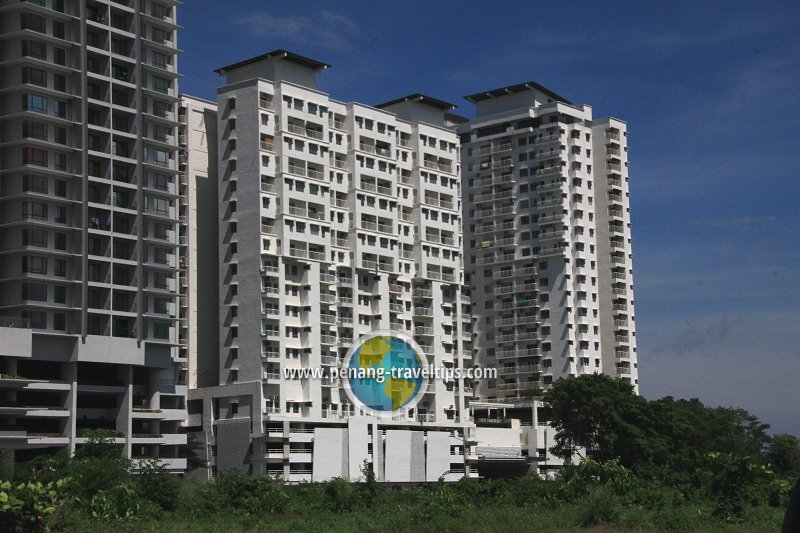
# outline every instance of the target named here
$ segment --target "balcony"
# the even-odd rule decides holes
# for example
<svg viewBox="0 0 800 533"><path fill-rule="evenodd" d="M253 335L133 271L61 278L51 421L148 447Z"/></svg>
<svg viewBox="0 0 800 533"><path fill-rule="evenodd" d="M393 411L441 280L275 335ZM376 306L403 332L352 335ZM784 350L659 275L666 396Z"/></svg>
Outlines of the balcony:
<svg viewBox="0 0 800 533"><path fill-rule="evenodd" d="M377 185L373 183L362 182L360 184L360 188L364 190L372 192L376 192L383 195L392 196L393 194L391 187Z"/></svg>
<svg viewBox="0 0 800 533"><path fill-rule="evenodd" d="M561 157L561 150L552 150L549 152L541 152L534 155L535 159L540 160L559 158Z"/></svg>
<svg viewBox="0 0 800 533"><path fill-rule="evenodd" d="M538 176L547 176L552 175L561 174L563 169L559 164L554 166L537 169L535 173Z"/></svg>
<svg viewBox="0 0 800 533"><path fill-rule="evenodd" d="M494 288L494 294L496 295L517 293L524 292L532 292L537 290L537 285L534 283L530 283L528 284L518 284L506 286L498 287Z"/></svg>
<svg viewBox="0 0 800 533"><path fill-rule="evenodd" d="M325 220L325 216L324 212L315 210L308 210L304 208L299 207L289 206L287 211L289 215L323 221Z"/></svg>
<svg viewBox="0 0 800 533"><path fill-rule="evenodd" d="M565 235L565 229L561 229L561 230L545 232L538 235L538 238L540 241L556 239L562 239Z"/></svg>
<svg viewBox="0 0 800 533"><path fill-rule="evenodd" d="M499 200L509 198L515 197L515 193L511 190L492 193L488 193L475 196L473 201L476 203L487 201Z"/></svg>
<svg viewBox="0 0 800 533"><path fill-rule="evenodd" d="M390 263L385 263L377 262L369 260L362 260L362 268L368 269L373 271L378 270L386 272L395 272L394 266Z"/></svg>
<svg viewBox="0 0 800 533"><path fill-rule="evenodd" d="M563 196L559 198L552 198L541 200L536 203L535 207L542 208L546 208L550 207L559 206L563 203L564 199Z"/></svg>
<svg viewBox="0 0 800 533"><path fill-rule="evenodd" d="M527 349L518 349L498 350L495 354L498 359L512 358L529 357L535 357L540 355L539 348L529 348Z"/></svg>
<svg viewBox="0 0 800 533"><path fill-rule="evenodd" d="M516 230L516 221L508 221L498 224L485 224L477 227L474 234L488 233L502 231L512 231Z"/></svg>
<svg viewBox="0 0 800 533"><path fill-rule="evenodd" d="M375 231L390 234L394 234L394 229L392 225L373 222L366 221L362 221L359 226L359 229L370 231Z"/></svg>
<svg viewBox="0 0 800 533"><path fill-rule="evenodd" d="M315 139L319 140L323 140L323 133L321 129L310 128L310 127L297 124L289 123L287 126L287 131L296 134L301 135Z"/></svg>
<svg viewBox="0 0 800 533"><path fill-rule="evenodd" d="M534 140L536 144L544 144L556 141L560 141L562 135L558 134L549 135L538 137Z"/></svg>

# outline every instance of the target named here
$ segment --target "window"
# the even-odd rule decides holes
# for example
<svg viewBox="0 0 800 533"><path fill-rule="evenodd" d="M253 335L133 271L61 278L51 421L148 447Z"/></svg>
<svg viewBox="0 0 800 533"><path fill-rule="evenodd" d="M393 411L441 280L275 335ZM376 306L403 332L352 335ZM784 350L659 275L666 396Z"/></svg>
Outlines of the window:
<svg viewBox="0 0 800 533"><path fill-rule="evenodd" d="M153 150L153 162L158 165L166 167L169 163L169 156L168 152L161 150Z"/></svg>
<svg viewBox="0 0 800 533"><path fill-rule="evenodd" d="M167 230L168 232L168 226L164 224L156 223L153 227L153 233L156 238L163 239L167 239L168 235Z"/></svg>
<svg viewBox="0 0 800 533"><path fill-rule="evenodd" d="M47 204L42 203L38 202L23 202L23 218L28 219L33 219L46 220L48 217L48 208Z"/></svg>
<svg viewBox="0 0 800 533"><path fill-rule="evenodd" d="M47 48L45 44L39 42L27 40L22 40L22 55L27 57L31 57L42 60L47 60Z"/></svg>
<svg viewBox="0 0 800 533"><path fill-rule="evenodd" d="M43 96L32 94L23 95L23 109L29 111L46 114L48 109L47 103L47 99Z"/></svg>
<svg viewBox="0 0 800 533"><path fill-rule="evenodd" d="M41 16L29 13L21 14L20 28L23 30L29 30L41 33L46 33L46 19Z"/></svg>
<svg viewBox="0 0 800 533"><path fill-rule="evenodd" d="M161 44L165 44L165 42L169 40L170 36L168 31L158 28L152 27L152 40L156 42Z"/></svg>
<svg viewBox="0 0 800 533"><path fill-rule="evenodd" d="M54 142L63 145L67 145L66 136L66 128L60 127L54 127Z"/></svg>
<svg viewBox="0 0 800 533"><path fill-rule="evenodd" d="M58 91L66 92L66 80L65 76L58 74L53 74L53 88Z"/></svg>
<svg viewBox="0 0 800 533"><path fill-rule="evenodd" d="M167 113L171 112L172 110L171 104L162 101L156 100L152 100L152 110L154 115L161 117L166 117Z"/></svg>
<svg viewBox="0 0 800 533"><path fill-rule="evenodd" d="M22 148L22 165L35 165L41 167L47 167L47 151L36 148Z"/></svg>
<svg viewBox="0 0 800 533"><path fill-rule="evenodd" d="M58 153L54 153L54 167L56 170L65 171L67 170L67 161L66 154Z"/></svg>
<svg viewBox="0 0 800 533"><path fill-rule="evenodd" d="M164 54L159 52L153 51L152 54L152 64L157 67L165 69L167 66L167 56Z"/></svg>
<svg viewBox="0 0 800 533"><path fill-rule="evenodd" d="M66 224L66 208L63 206L55 206L55 212L54 219L56 223Z"/></svg>
<svg viewBox="0 0 800 533"><path fill-rule="evenodd" d="M47 274L47 259L42 257L30 256L22 256L22 273Z"/></svg>
<svg viewBox="0 0 800 533"><path fill-rule="evenodd" d="M29 67L24 67L22 70L22 82L43 87L47 87L47 72L43 70L35 68Z"/></svg>
<svg viewBox="0 0 800 533"><path fill-rule="evenodd" d="M66 330L66 322L64 313L53 313L53 330L64 331Z"/></svg>
<svg viewBox="0 0 800 533"><path fill-rule="evenodd" d="M28 246L47 247L48 243L48 235L46 231L34 229L24 229L22 233L22 241L23 246Z"/></svg>
<svg viewBox="0 0 800 533"><path fill-rule="evenodd" d="M48 190L48 182L46 177L34 175L23 175L23 190L27 192L34 192L38 193L47 194Z"/></svg>
<svg viewBox="0 0 800 533"><path fill-rule="evenodd" d="M47 326L47 315L45 312L31 311L24 311L20 314L23 320L29 320L31 328L36 329L45 329Z"/></svg>
<svg viewBox="0 0 800 533"><path fill-rule="evenodd" d="M164 191L168 190L169 178L167 175L159 174L153 174L151 182L153 188Z"/></svg>
<svg viewBox="0 0 800 533"><path fill-rule="evenodd" d="M155 313L166 314L167 312L167 300L164 298L153 298L153 310Z"/></svg>
<svg viewBox="0 0 800 533"><path fill-rule="evenodd" d="M52 35L57 38L61 39L65 39L65 26L63 22L53 20L52 23Z"/></svg>
<svg viewBox="0 0 800 533"><path fill-rule="evenodd" d="M169 80L155 76L153 76L152 82L152 86L153 90L166 94L169 90Z"/></svg>
<svg viewBox="0 0 800 533"><path fill-rule="evenodd" d="M55 303L59 303L64 304L66 303L66 288L62 286L55 286L53 289L54 299L53 299Z"/></svg>
<svg viewBox="0 0 800 533"><path fill-rule="evenodd" d="M162 339L164 340L169 339L169 324L165 323L160 323L153 323L153 334L154 338L158 339Z"/></svg>
<svg viewBox="0 0 800 533"><path fill-rule="evenodd" d="M66 277L66 261L62 259L54 259L54 276Z"/></svg>
<svg viewBox="0 0 800 533"><path fill-rule="evenodd" d="M56 233L55 236L55 243L54 247L59 250L66 250L67 246L66 245L66 234L64 233Z"/></svg>
<svg viewBox="0 0 800 533"><path fill-rule="evenodd" d="M54 116L61 118L67 118L67 105L64 101L54 100L53 103L53 112Z"/></svg>
<svg viewBox="0 0 800 533"><path fill-rule="evenodd" d="M66 65L65 50L61 48L53 47L53 63L61 65Z"/></svg>
<svg viewBox="0 0 800 533"><path fill-rule="evenodd" d="M47 301L47 287L45 284L37 283L23 283L21 288L22 300L39 301Z"/></svg>
<svg viewBox="0 0 800 533"><path fill-rule="evenodd" d="M150 197L152 198L148 198L150 207L150 211L156 214L167 216L169 213L169 200L162 198L154 198Z"/></svg>
<svg viewBox="0 0 800 533"><path fill-rule="evenodd" d="M167 141L167 137L171 132L171 130L165 126L157 125L153 125L153 138L156 140L165 142Z"/></svg>
<svg viewBox="0 0 800 533"><path fill-rule="evenodd" d="M153 281L154 287L161 289L168 289L168 276L163 273L153 273Z"/></svg>

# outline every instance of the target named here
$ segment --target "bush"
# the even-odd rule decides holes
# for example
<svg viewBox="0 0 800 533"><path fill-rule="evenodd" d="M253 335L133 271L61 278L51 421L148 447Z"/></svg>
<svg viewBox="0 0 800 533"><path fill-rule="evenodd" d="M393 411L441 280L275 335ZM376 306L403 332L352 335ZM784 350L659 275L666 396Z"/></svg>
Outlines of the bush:
<svg viewBox="0 0 800 533"><path fill-rule="evenodd" d="M285 511L289 500L288 496L280 482L267 478L245 475L233 472L223 472L214 483L216 489L220 491L222 507L243 511L247 513L281 513Z"/></svg>
<svg viewBox="0 0 800 533"><path fill-rule="evenodd" d="M535 475L526 475L512 482L509 489L513 503L518 506L524 507L547 504L555 504L560 500L559 495L559 489L562 484L556 481L542 479Z"/></svg>
<svg viewBox="0 0 800 533"><path fill-rule="evenodd" d="M359 505L360 501L359 495L355 489L353 484L341 478L335 478L323 484L328 507L331 511L338 512L351 511Z"/></svg>
<svg viewBox="0 0 800 533"><path fill-rule="evenodd" d="M479 505L487 503L488 501L497 502L504 499L508 494L508 483L503 480L493 479L479 480L467 477L463 477L452 486L456 494L464 503L474 505Z"/></svg>
<svg viewBox="0 0 800 533"><path fill-rule="evenodd" d="M14 484L8 481L0 482L0 531L35 531L42 530L47 519L56 509L56 505L62 496L60 492L66 480L59 480L58 482L45 484L31 481L22 483Z"/></svg>
<svg viewBox="0 0 800 533"><path fill-rule="evenodd" d="M140 503L140 498L133 486L127 484L123 484L107 490L100 490L92 497L89 506L92 517L103 521L127 520L135 517L139 511Z"/></svg>
<svg viewBox="0 0 800 533"><path fill-rule="evenodd" d="M141 461L140 467L137 473L133 478L137 492L142 497L157 505L162 509L166 511L174 511L177 504L178 495L180 491L180 483L176 475L170 474L164 466L156 459Z"/></svg>
<svg viewBox="0 0 800 533"><path fill-rule="evenodd" d="M621 511L620 501L608 486L602 486L600 487L594 487L590 489L586 498L581 500L579 505L578 520L580 526L585 527L616 523L619 519Z"/></svg>

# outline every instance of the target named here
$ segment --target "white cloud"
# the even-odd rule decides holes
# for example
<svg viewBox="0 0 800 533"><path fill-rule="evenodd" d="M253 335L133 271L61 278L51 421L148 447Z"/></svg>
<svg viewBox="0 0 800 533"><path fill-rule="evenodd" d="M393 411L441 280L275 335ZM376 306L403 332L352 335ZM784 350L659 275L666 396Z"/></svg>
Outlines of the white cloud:
<svg viewBox="0 0 800 533"><path fill-rule="evenodd" d="M305 16L280 16L267 13L255 13L239 20L240 25L252 34L278 41L301 45L325 48L340 51L353 48L352 40L357 36L359 26L345 16L324 11L318 13L318 18L312 18Z"/></svg>

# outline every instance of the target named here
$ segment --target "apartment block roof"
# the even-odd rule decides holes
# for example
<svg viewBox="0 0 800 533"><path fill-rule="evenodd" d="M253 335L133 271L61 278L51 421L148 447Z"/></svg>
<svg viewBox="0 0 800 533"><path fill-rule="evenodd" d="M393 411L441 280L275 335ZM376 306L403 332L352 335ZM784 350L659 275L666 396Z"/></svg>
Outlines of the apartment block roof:
<svg viewBox="0 0 800 533"><path fill-rule="evenodd" d="M440 109L448 111L454 109L459 106L454 104L425 95L421 93L415 93L410 95L375 105L376 108L382 108L404 102L421 102Z"/></svg>
<svg viewBox="0 0 800 533"><path fill-rule="evenodd" d="M285 59L306 67L317 69L326 69L332 66L322 62L282 49L277 49L270 52L234 63L227 66L216 69L215 72L219 74L223 74L227 72L268 58L279 59Z"/></svg>
<svg viewBox="0 0 800 533"><path fill-rule="evenodd" d="M535 89L545 94L554 100L562 102L566 104L573 105L570 101L545 87L533 81L530 81L477 93L463 97L469 101L475 103L482 101L507 95Z"/></svg>

